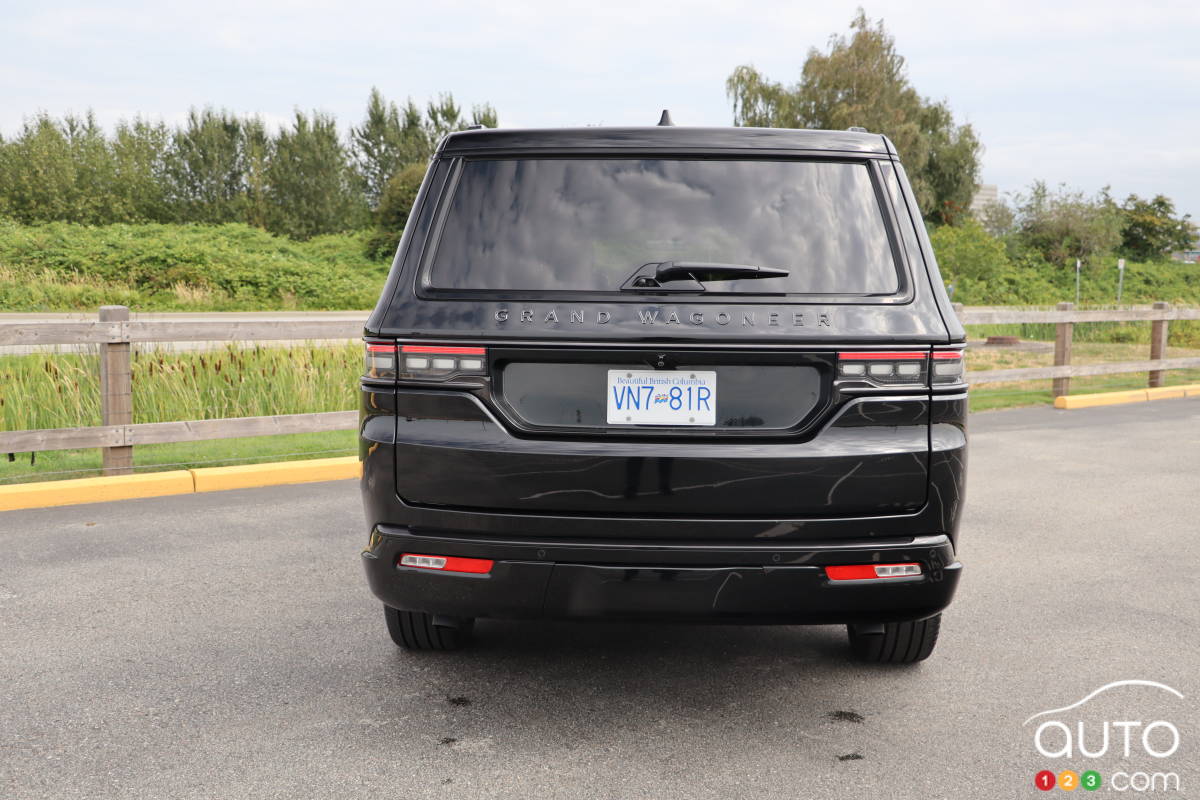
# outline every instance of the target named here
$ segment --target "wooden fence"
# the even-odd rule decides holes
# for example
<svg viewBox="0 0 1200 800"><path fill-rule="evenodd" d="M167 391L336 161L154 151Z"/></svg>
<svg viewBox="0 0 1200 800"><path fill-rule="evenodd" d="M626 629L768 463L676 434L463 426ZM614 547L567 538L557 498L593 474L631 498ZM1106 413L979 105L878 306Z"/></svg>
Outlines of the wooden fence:
<svg viewBox="0 0 1200 800"><path fill-rule="evenodd" d="M0 321L0 346L94 344L100 346L100 380L102 425L93 427L0 432L0 453L102 448L104 474L125 474L133 471L133 447L137 445L282 434L350 430L357 426L357 411L133 424L130 348L133 343L353 339L361 337L365 318L342 313L189 315L133 319L125 306L107 306L93 319ZM1165 370L1200 367L1200 357L1164 359L1170 320L1200 320L1199 308L1174 308L1162 302L1149 307L1106 310L1076 310L1070 302L1049 310L955 306L960 319L966 325L1030 323L1056 324L1054 366L968 372L968 381L973 384L1051 379L1055 396L1069 393L1071 377L1146 371L1150 387L1161 386ZM1075 324L1113 321L1150 322L1153 329L1148 360L1080 365L1071 364L1072 335Z"/></svg>

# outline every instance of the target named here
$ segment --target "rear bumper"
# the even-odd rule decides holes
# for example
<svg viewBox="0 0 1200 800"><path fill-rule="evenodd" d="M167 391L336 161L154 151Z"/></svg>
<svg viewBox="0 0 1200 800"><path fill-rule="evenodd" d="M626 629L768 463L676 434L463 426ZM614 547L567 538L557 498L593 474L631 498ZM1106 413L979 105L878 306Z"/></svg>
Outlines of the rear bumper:
<svg viewBox="0 0 1200 800"><path fill-rule="evenodd" d="M480 538L471 536L416 534L402 527L376 525L362 557L372 592L387 606L451 617L649 619L689 621L770 622L797 624L868 623L926 618L940 612L953 598L961 570L949 538L942 535L886 540L744 546ZM825 576L825 565L912 562L922 564L923 576L860 582L830 582ZM447 573L398 566L399 556L405 552L493 559L496 563L487 575Z"/></svg>

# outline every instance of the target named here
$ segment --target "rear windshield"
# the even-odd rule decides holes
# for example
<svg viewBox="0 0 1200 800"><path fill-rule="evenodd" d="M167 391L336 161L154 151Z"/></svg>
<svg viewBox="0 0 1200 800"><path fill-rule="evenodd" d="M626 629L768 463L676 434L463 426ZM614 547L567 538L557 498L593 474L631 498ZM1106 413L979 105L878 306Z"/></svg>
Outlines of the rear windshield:
<svg viewBox="0 0 1200 800"><path fill-rule="evenodd" d="M865 163L821 161L527 158L464 161L426 281L434 289L517 291L616 291L644 264L667 262L713 262L785 269L789 276L754 280L709 279L703 282L708 293L893 295L899 291L899 276L872 179Z"/></svg>

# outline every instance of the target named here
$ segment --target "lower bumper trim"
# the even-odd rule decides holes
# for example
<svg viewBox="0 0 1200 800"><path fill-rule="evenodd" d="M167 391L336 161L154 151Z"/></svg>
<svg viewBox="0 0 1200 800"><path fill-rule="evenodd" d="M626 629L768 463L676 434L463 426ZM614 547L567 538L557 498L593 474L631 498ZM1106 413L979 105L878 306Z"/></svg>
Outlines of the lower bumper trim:
<svg viewBox="0 0 1200 800"><path fill-rule="evenodd" d="M926 618L940 612L953 598L961 570L947 536L925 536L897 542L850 542L739 547L566 542L492 541L430 536L382 526L374 531L363 561L373 593L388 606L454 617L626 619L807 624L867 623ZM838 582L827 579L824 566L851 563L887 563L898 561L921 563L924 573L921 579ZM441 573L397 565L399 555L415 547L414 540L424 552L495 560L488 574Z"/></svg>

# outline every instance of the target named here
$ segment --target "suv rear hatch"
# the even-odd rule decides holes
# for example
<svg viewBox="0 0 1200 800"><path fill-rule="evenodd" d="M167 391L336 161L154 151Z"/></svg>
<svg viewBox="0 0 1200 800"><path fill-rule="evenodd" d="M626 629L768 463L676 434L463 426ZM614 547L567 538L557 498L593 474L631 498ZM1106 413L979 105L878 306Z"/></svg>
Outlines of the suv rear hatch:
<svg viewBox="0 0 1200 800"><path fill-rule="evenodd" d="M914 290L886 185L896 177L869 159L505 157L455 159L445 172L439 201L422 210L430 232L413 269L412 328L424 335L407 341L479 346L486 367L480 376L406 369L406 355L399 353L397 493L411 505L499 512L698 517L787 517L889 514L917 509L926 501L929 447L927 366L929 343L944 335L915 313ZM899 342L922 372L894 385L838 379L838 350L862 350L870 340ZM835 339L833 319L862 320L871 337Z"/></svg>

